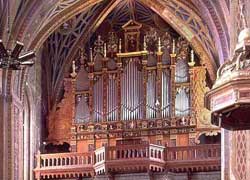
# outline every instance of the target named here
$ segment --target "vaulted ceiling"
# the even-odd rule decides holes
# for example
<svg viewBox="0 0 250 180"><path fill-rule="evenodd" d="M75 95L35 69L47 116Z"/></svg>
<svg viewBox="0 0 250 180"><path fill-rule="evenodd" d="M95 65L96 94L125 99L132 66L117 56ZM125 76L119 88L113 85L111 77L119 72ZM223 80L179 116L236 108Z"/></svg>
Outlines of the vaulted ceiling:
<svg viewBox="0 0 250 180"><path fill-rule="evenodd" d="M4 10L9 9L9 17L5 15L0 14L1 22L6 24L5 26L1 26L2 32L4 27L10 31L9 35L5 35L5 40L12 39L18 39L26 42L25 45L29 48L39 48L49 35L59 28L61 24L81 13L96 4L105 3L105 6L118 6L120 7L128 5L132 7L137 4L134 0L125 0L127 1L116 0L50 0L43 1L37 0L11 0L6 3L2 0L0 2L0 8ZM201 23L209 29L210 35L214 42L221 47L218 48L221 59L227 58L229 50L229 34L228 29L229 7L229 1L225 0L217 0L213 1L207 0L167 0L159 0L153 1L141 0L140 2L155 11L157 11L157 6L161 6L161 10L165 10L165 8L172 9L176 16L178 16L180 11L187 13L190 16L201 18Z"/></svg>
<svg viewBox="0 0 250 180"><path fill-rule="evenodd" d="M0 36L10 49L16 39L17 40L24 42L26 50L29 49L39 50L43 45L50 43L55 43L54 40L61 41L55 46L58 46L58 51L54 52L54 64L56 64L55 72L51 75L52 91L55 98L60 91L62 80L69 67L71 61L76 57L77 53L78 47L86 42L87 36L95 31L105 19L111 21L114 26L118 26L123 23L132 18L149 23L153 23L155 18L154 14L158 14L162 20L169 24L172 28L189 41L207 68L212 80L215 79L216 70L219 64L225 60L229 55L230 44L229 33L229 12L230 6L229 1L225 0L150 0L48 0L44 1L38 0L10 0L6 2L0 0Z"/></svg>

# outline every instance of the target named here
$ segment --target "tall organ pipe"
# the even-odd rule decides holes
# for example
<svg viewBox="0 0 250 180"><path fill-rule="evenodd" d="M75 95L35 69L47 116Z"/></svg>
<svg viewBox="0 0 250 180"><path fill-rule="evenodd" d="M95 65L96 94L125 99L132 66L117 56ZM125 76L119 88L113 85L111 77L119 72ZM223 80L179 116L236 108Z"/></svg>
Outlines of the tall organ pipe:
<svg viewBox="0 0 250 180"><path fill-rule="evenodd" d="M169 94L170 90L169 86L170 82L170 78L169 71L165 69L164 71L163 69L162 76L162 117L165 118L169 117L170 115L170 96Z"/></svg>
<svg viewBox="0 0 250 180"><path fill-rule="evenodd" d="M118 111L117 102L117 93L116 80L114 79L112 74L111 74L109 79L108 88L108 95L107 99L108 101L107 114L108 112L107 117L108 121L112 121L117 120L118 117L117 116Z"/></svg>
<svg viewBox="0 0 250 180"><path fill-rule="evenodd" d="M152 118L156 118L156 108L155 104L156 100L156 71L152 71L149 75L148 77L147 88L147 117L148 119Z"/></svg>
<svg viewBox="0 0 250 180"><path fill-rule="evenodd" d="M189 104L190 106L189 99L189 90L188 92L186 88L179 88L179 89L176 95L175 104L175 115L178 116L184 116L189 114L189 108L190 110ZM187 61L184 59L180 59L179 61L178 59L176 66L176 70L175 81L178 83L188 82L189 78L188 67Z"/></svg>
<svg viewBox="0 0 250 180"><path fill-rule="evenodd" d="M103 77L101 76L94 85L94 118L95 122L99 122L102 121L103 115L103 101L102 103L103 99Z"/></svg>
<svg viewBox="0 0 250 180"><path fill-rule="evenodd" d="M138 60L139 59L130 59L128 62L127 66L125 67L124 72L122 76L122 89L121 87L122 95L122 120L134 120L139 119L142 117L143 99L143 81L142 72L140 72L137 68L136 64Z"/></svg>

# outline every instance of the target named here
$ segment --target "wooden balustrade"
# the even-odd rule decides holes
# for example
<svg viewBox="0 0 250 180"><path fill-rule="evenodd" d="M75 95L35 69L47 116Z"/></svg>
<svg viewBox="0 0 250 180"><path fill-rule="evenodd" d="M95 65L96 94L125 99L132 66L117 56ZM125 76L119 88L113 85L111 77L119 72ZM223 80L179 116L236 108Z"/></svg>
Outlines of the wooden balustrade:
<svg viewBox="0 0 250 180"><path fill-rule="evenodd" d="M88 176L92 176L93 174L94 154L92 153L75 153L71 152L73 153L66 153L44 154L37 154L36 156L37 162L37 166L34 170L36 179L43 179L48 178L46 179L55 178L72 178Z"/></svg>
<svg viewBox="0 0 250 180"><path fill-rule="evenodd" d="M144 158L148 158L149 152L149 145L141 144L139 145L126 145L113 147L109 147L108 150L108 159L106 160L122 160L127 159Z"/></svg>
<svg viewBox="0 0 250 180"><path fill-rule="evenodd" d="M90 153L59 153L55 154L41 154L37 156L37 160L40 161L40 167L37 168L44 169L49 168L53 167L53 168L65 166L76 166L89 165L93 165L93 155Z"/></svg>
<svg viewBox="0 0 250 180"><path fill-rule="evenodd" d="M220 145L216 145L213 144L209 145L201 145L193 146L175 147L168 147L166 150L166 161L179 161L196 160L211 159L215 159L220 158Z"/></svg>
<svg viewBox="0 0 250 180"><path fill-rule="evenodd" d="M121 145L109 147L103 147L92 153L69 153L47 154L37 154L37 166L35 169L36 179L52 178L75 177L92 176L96 173L105 173L109 171L121 173L121 169L125 169L129 171L134 169L146 171L150 170L154 171L157 170L161 171L165 170L177 172L182 171L197 171L210 170L219 170L220 166L220 145L215 144L180 147L166 147L149 144L133 144L131 145L127 144L125 145Z"/></svg>
<svg viewBox="0 0 250 180"><path fill-rule="evenodd" d="M209 171L214 170L212 171L220 170L220 156L221 152L220 145L218 144L211 144L209 145L199 145L195 146L177 147L170 147L166 148L165 156L166 166L167 170L173 172L201 171Z"/></svg>

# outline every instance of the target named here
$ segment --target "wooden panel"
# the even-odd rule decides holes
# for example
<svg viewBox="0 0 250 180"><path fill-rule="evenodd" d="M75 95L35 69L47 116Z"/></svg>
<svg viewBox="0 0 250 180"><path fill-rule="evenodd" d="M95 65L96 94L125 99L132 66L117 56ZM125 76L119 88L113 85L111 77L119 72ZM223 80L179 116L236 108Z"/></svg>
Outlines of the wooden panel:
<svg viewBox="0 0 250 180"><path fill-rule="evenodd" d="M189 137L188 139L189 135L187 134L179 134L177 137L177 146L188 146L189 142Z"/></svg>

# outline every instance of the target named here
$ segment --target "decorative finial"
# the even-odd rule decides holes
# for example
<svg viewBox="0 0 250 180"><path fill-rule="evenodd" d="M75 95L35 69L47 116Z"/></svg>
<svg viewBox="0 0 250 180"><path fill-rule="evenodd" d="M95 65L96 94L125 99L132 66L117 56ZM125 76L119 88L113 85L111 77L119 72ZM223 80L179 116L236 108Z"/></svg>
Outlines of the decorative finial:
<svg viewBox="0 0 250 180"><path fill-rule="evenodd" d="M93 62L93 59L92 48L90 48L90 62Z"/></svg>
<svg viewBox="0 0 250 180"><path fill-rule="evenodd" d="M191 62L195 61L194 60L194 52L195 51L191 50Z"/></svg>
<svg viewBox="0 0 250 180"><path fill-rule="evenodd" d="M107 47L105 42L104 44L104 58L108 57L107 56Z"/></svg>
<svg viewBox="0 0 250 180"><path fill-rule="evenodd" d="M160 103L158 99L157 99L155 103L155 106L158 107L159 107Z"/></svg>
<svg viewBox="0 0 250 180"><path fill-rule="evenodd" d="M147 50L146 37L147 36L144 36L143 49L145 52Z"/></svg>
<svg viewBox="0 0 250 180"><path fill-rule="evenodd" d="M188 62L188 64L191 68L192 67L195 65L194 56L194 52L195 51L191 50L191 62Z"/></svg>
<svg viewBox="0 0 250 180"><path fill-rule="evenodd" d="M70 74L72 78L75 78L77 76L76 69L75 61L73 59L72 66L72 73Z"/></svg>
<svg viewBox="0 0 250 180"><path fill-rule="evenodd" d="M98 35L98 39L100 42L101 38L101 35Z"/></svg>
<svg viewBox="0 0 250 180"><path fill-rule="evenodd" d="M119 53L121 53L122 45L121 39L119 39Z"/></svg>
<svg viewBox="0 0 250 180"><path fill-rule="evenodd" d="M173 39L172 50L172 54L175 54L175 39Z"/></svg>
<svg viewBox="0 0 250 180"><path fill-rule="evenodd" d="M161 40L159 36L158 41L158 52L162 52L161 49Z"/></svg>

